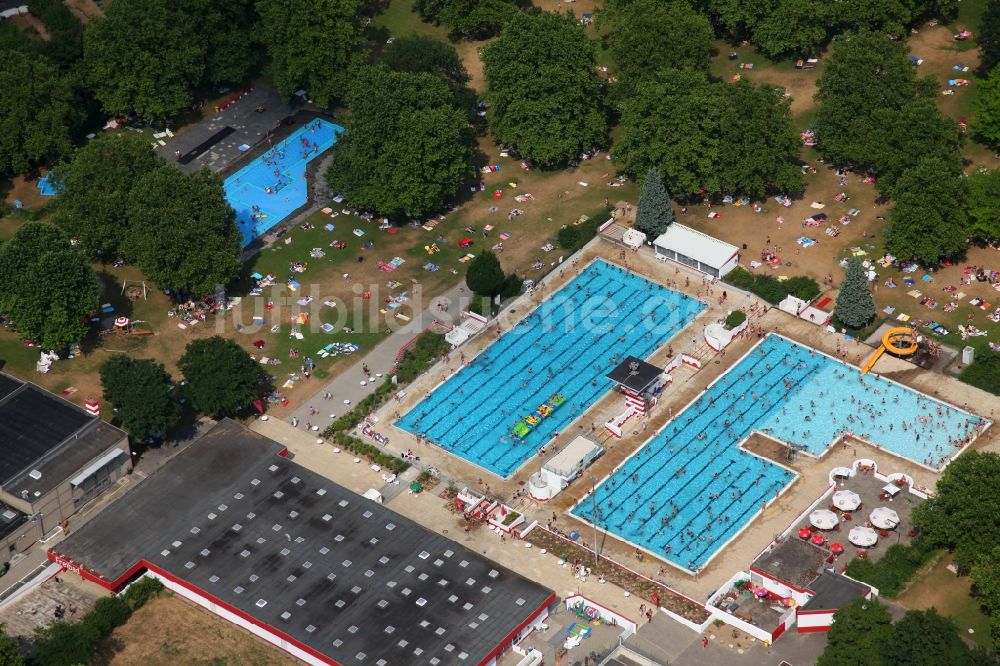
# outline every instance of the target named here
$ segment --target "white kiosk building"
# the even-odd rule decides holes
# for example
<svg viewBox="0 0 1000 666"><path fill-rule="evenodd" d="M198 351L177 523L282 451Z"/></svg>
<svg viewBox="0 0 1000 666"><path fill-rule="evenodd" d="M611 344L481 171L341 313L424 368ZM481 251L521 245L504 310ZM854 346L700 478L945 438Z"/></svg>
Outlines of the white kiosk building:
<svg viewBox="0 0 1000 666"><path fill-rule="evenodd" d="M602 446L582 436L578 436L563 449L542 465L540 472L531 476L528 483L529 491L533 499L544 502L553 498L576 478L595 460L605 451Z"/></svg>
<svg viewBox="0 0 1000 666"><path fill-rule="evenodd" d="M672 261L689 267L716 278L721 278L738 265L739 248L714 237L678 223L673 223L667 229L665 233L656 238L653 242L657 258L662 261Z"/></svg>

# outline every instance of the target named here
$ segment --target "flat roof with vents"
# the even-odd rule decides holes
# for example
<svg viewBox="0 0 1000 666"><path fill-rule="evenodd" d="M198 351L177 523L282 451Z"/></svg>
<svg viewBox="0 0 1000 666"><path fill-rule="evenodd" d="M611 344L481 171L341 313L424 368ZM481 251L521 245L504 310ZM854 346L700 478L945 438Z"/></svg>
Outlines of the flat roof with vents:
<svg viewBox="0 0 1000 666"><path fill-rule="evenodd" d="M366 653L364 663L407 664L478 664L489 658L516 630L555 600L549 590L408 519L280 456L281 445L226 419L57 545L50 555L82 565L88 575L115 590L145 568L183 582L216 601L291 637L294 641L339 663L358 663L357 654ZM209 518L225 503L227 520ZM233 530L237 517L242 528Z"/></svg>
<svg viewBox="0 0 1000 666"><path fill-rule="evenodd" d="M80 472L83 467L117 443L126 440L125 432L93 416L74 404L37 386L0 373L0 482L8 493L20 496L25 490L34 498L49 492Z"/></svg>

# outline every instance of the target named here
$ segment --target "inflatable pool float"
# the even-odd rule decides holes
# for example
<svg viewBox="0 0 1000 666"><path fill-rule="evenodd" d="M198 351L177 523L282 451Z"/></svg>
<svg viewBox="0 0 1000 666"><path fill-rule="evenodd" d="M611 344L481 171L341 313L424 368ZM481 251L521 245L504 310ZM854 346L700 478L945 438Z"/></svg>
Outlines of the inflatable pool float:
<svg viewBox="0 0 1000 666"><path fill-rule="evenodd" d="M511 430L511 435L516 438L522 438L526 436L531 432L529 426L522 422L520 422Z"/></svg>
<svg viewBox="0 0 1000 666"><path fill-rule="evenodd" d="M535 412L542 418L546 417L552 413L553 409L549 404L542 404Z"/></svg>
<svg viewBox="0 0 1000 666"><path fill-rule="evenodd" d="M536 426L540 421L539 417L538 417L533 414L526 416L522 421L529 426Z"/></svg>
<svg viewBox="0 0 1000 666"><path fill-rule="evenodd" d="M553 409L556 408L564 403L566 399L562 394L556 393L550 397L548 402L552 407Z"/></svg>

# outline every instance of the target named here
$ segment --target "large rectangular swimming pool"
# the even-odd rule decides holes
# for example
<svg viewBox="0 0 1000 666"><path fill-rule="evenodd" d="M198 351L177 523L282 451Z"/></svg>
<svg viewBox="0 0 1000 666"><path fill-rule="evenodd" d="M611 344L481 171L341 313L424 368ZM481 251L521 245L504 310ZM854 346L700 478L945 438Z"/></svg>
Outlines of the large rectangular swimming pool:
<svg viewBox="0 0 1000 666"><path fill-rule="evenodd" d="M855 368L777 335L769 335L666 425L596 488L596 497L585 497L571 513L692 573L703 566L795 477L793 472L744 451L738 444L757 431L801 448L813 455L820 455L842 434L850 432L898 455L935 468L942 466L984 424L980 418L890 381L861 373Z"/></svg>
<svg viewBox="0 0 1000 666"><path fill-rule="evenodd" d="M612 386L605 375L628 355L645 358L686 326L705 306L699 301L598 259L497 340L398 421L399 428L425 436L444 449L502 477L509 476ZM524 421L543 405L554 408L532 426Z"/></svg>

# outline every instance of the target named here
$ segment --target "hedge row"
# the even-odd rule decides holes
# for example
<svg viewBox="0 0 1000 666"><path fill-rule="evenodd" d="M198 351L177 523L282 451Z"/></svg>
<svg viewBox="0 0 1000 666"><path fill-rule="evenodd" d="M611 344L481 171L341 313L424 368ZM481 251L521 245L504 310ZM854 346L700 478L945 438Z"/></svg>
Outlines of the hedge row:
<svg viewBox="0 0 1000 666"><path fill-rule="evenodd" d="M772 304L777 305L788 295L792 295L805 301L810 301L820 293L820 288L814 279L804 276L798 276L792 277L785 281L780 281L772 276L752 273L741 267L737 267L725 276L724 280L728 283L751 292Z"/></svg>
<svg viewBox="0 0 1000 666"><path fill-rule="evenodd" d="M115 628L124 624L134 612L163 590L162 582L154 578L143 578L130 586L124 594L100 599L96 602L94 609L77 622L58 621L47 627L40 628L35 632L33 656L29 663L41 666L70 666L93 663L98 642L110 635Z"/></svg>
<svg viewBox="0 0 1000 666"><path fill-rule="evenodd" d="M374 445L365 442L349 435L344 432L335 432L331 437L332 442L340 448L365 458L371 462L389 470L398 475L410 468L410 464L399 458L384 453Z"/></svg>
<svg viewBox="0 0 1000 666"><path fill-rule="evenodd" d="M872 585L878 589L881 595L891 599L897 596L916 573L921 568L933 557L937 550L920 539L910 545L896 544L889 546L883 557L876 561L866 560L856 558L847 565L846 572L848 576Z"/></svg>

